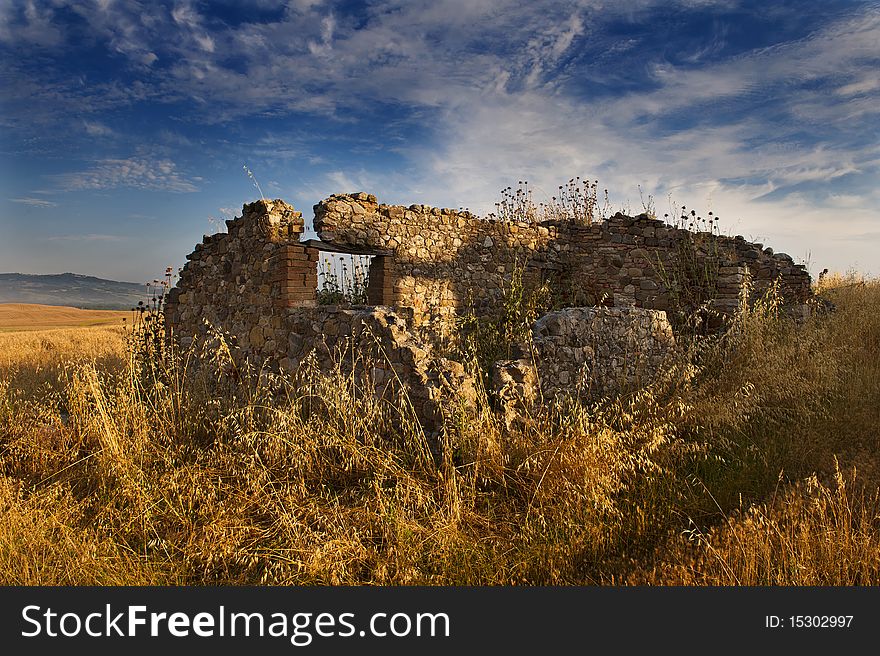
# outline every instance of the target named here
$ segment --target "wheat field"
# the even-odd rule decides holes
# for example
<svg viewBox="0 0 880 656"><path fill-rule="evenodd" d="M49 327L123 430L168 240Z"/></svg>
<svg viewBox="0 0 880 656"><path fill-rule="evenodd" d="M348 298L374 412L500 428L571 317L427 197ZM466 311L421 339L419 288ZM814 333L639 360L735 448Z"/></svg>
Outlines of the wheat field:
<svg viewBox="0 0 880 656"><path fill-rule="evenodd" d="M295 381L234 371L221 348L196 366L192 356L152 362L120 326L0 333L0 583L7 585L225 584L730 585L879 585L880 577L880 281L826 276L819 291L837 307L799 325L777 316L771 303L744 307L724 338L695 340L686 360L651 387L636 394L589 405L555 404L508 428L484 399L479 408L448 418L442 457L433 456L405 401L378 402L342 373L309 371Z"/></svg>
<svg viewBox="0 0 880 656"><path fill-rule="evenodd" d="M11 331L26 331L108 325L121 325L124 319L130 318L130 312L106 310L88 310L63 306L53 306L34 304L0 303L0 332Z"/></svg>

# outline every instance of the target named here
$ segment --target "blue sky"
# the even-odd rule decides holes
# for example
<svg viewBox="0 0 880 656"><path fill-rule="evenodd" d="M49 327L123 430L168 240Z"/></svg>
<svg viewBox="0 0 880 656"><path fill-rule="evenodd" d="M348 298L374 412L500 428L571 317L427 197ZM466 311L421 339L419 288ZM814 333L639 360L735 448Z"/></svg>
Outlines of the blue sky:
<svg viewBox="0 0 880 656"><path fill-rule="evenodd" d="M530 2L447 0L146 2L114 0L0 2L0 272L71 272L139 282L154 278L168 266L180 267L195 243L260 195L242 168L247 163L266 197L286 199L311 219L312 205L334 192L369 191L388 203L422 203L489 213L504 187L527 179L538 202L575 175L599 180L615 207L642 212L639 190L652 195L660 215L673 203L720 216L722 230L765 243L809 264L814 274L823 268L880 272L880 3L851 1L795 2L730 0Z"/></svg>

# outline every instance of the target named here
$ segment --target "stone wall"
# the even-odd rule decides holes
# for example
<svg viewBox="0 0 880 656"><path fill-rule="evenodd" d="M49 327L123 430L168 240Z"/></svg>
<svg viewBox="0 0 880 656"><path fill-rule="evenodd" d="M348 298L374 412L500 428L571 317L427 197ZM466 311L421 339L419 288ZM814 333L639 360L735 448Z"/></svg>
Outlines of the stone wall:
<svg viewBox="0 0 880 656"><path fill-rule="evenodd" d="M609 305L620 307L632 306L669 311L676 322L702 305L724 316L736 309L744 281L752 280L755 295L764 292L775 279L789 308L800 308L810 296L810 278L803 266L794 264L791 258L740 238L678 229L644 215L633 217L618 214L608 220L585 226L564 222L531 223L481 219L466 212L415 205L407 207L379 204L373 194L334 195L315 206L315 228L323 241L362 248L381 248L394 253L382 262L381 287L372 297L386 305L413 307L415 328L432 333L441 341L451 330L450 318L470 308L489 315L497 305L517 266L523 267L527 281L548 282L559 306Z"/></svg>
<svg viewBox="0 0 880 656"><path fill-rule="evenodd" d="M604 298L616 307L634 305L644 308L671 311L680 310L687 315L704 303L722 315L731 313L738 305L744 281L750 280L753 286L752 296L763 294L776 279L786 303L793 309L806 303L810 296L810 278L804 266L795 264L790 256L763 248L762 244L748 242L740 236L731 237L705 232L696 233L669 225L645 215L633 217L618 214L606 221L589 226L573 226L568 230L569 247L562 284L569 284L569 295L584 297L578 305L590 305Z"/></svg>
<svg viewBox="0 0 880 656"><path fill-rule="evenodd" d="M474 403L474 384L460 364L435 356L430 346L417 341L409 332L405 318L412 315L404 308L400 314L383 307L342 308L335 306L316 306L318 250L298 244L303 228L302 215L281 200L260 201L244 206L242 216L226 223L230 232L207 236L188 257L176 287L169 292L165 309L167 331L184 347L208 338L216 330L230 340L235 358L256 367L265 365L294 372L309 358L326 371L338 364L348 373L354 373L379 395L399 399L398 390L404 389L417 417L430 433L438 430L446 407L461 403Z"/></svg>
<svg viewBox="0 0 880 656"><path fill-rule="evenodd" d="M493 370L493 389L507 416L540 400L550 401L563 396L573 396L580 399L594 400L608 394L634 390L654 380L675 352L675 340L665 312L634 307L619 308L598 306L569 308L548 313L538 319L531 327L532 342L522 347L522 358L497 362Z"/></svg>
<svg viewBox="0 0 880 656"><path fill-rule="evenodd" d="M227 222L228 232L205 237L188 257L176 287L169 292L166 307L166 326L175 332L184 346L190 345L194 337L205 334L209 325L220 327L236 337L238 347L258 358L274 354L279 345L286 342L286 330L282 320L283 310L289 307L315 305L318 251L299 245L303 224L302 215L282 200L257 202L243 206L242 217Z"/></svg>
<svg viewBox="0 0 880 656"><path fill-rule="evenodd" d="M243 206L242 216L227 222L228 233L206 236L189 256L176 287L166 297L166 327L184 348L218 330L229 337L239 360L295 372L308 357L326 370L339 362L365 379L373 393L398 399L389 389L405 389L422 424L436 434L449 407L473 401L475 384L460 364L438 356L439 349L454 331L456 317L467 310L490 319L496 312L518 268L528 284L547 283L560 306L577 306L548 314L534 324L526 358L497 365L495 387L504 404L512 389L521 396L595 396L632 387L655 376L673 345L666 310L674 324L676 308L690 310L702 304L722 314L733 311L748 280L759 294L776 280L789 307L800 308L810 296L810 277L788 257L742 239L679 230L647 216L629 217L619 214L606 221L586 226L560 222L520 223L478 218L466 212L415 205L409 207L380 205L374 195L335 195L315 206L315 227L322 241L302 242L303 216L281 200L256 202ZM369 273L368 306L347 308L316 305L317 265L320 249L374 254Z"/></svg>
<svg viewBox="0 0 880 656"><path fill-rule="evenodd" d="M401 389L406 392L406 402L430 435L436 435L445 418L460 405L473 406L476 399L476 384L460 363L438 356L429 344L422 343L409 332L407 319L386 307L359 307L345 308L331 305L312 308L290 308L284 314L285 340L277 345L273 358L283 370L294 373L310 358L321 369L326 371L338 366L345 374L354 374L356 379L378 396L398 402ZM412 416L406 407L400 407L404 416Z"/></svg>
<svg viewBox="0 0 880 656"><path fill-rule="evenodd" d="M545 397L553 397L572 392L581 397L591 397L609 392L635 389L652 380L660 370L673 350L675 340L665 312L632 307L600 307L569 308L549 313L539 318L532 326L533 344L531 354L539 373L542 392Z"/></svg>

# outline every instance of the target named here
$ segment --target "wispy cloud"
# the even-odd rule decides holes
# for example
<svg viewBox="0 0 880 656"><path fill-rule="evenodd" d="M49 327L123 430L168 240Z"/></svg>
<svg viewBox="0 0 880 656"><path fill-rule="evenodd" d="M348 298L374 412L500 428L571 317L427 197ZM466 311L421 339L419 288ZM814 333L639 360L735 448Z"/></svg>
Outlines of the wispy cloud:
<svg viewBox="0 0 880 656"><path fill-rule="evenodd" d="M95 165L84 171L62 174L55 176L61 188L68 191L91 190L99 190L126 187L138 189L177 192L194 192L198 190L196 183L199 178L188 178L178 171L174 162L164 159L127 158L129 159L106 159L98 161Z"/></svg>
<svg viewBox="0 0 880 656"><path fill-rule="evenodd" d="M86 133L91 137L108 137L113 136L116 134L114 130L98 121L83 120L83 127Z"/></svg>
<svg viewBox="0 0 880 656"><path fill-rule="evenodd" d="M56 207L58 204L54 202L38 198L25 197L23 198L9 198L8 200L11 202L22 204L38 208L47 208Z"/></svg>
<svg viewBox="0 0 880 656"><path fill-rule="evenodd" d="M84 242L104 242L115 243L125 241L125 237L117 235L91 233L89 234L70 234L49 236L47 239L51 241L67 242L71 241Z"/></svg>
<svg viewBox="0 0 880 656"><path fill-rule="evenodd" d="M41 47L54 47L63 42L62 30L52 22L54 12L52 7L42 7L32 0L28 0L18 6L14 3L3 3L0 7L0 42L10 42L14 40L21 45L29 43Z"/></svg>

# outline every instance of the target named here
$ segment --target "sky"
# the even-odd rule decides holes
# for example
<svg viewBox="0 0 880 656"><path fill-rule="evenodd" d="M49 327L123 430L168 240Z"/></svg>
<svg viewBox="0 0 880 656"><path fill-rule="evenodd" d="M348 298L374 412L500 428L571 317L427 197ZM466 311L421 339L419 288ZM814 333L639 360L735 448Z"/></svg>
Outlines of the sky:
<svg viewBox="0 0 880 656"><path fill-rule="evenodd" d="M718 216L722 232L762 242L817 271L880 273L880 3L875 1L631 0L536 1L445 0L141 2L136 0L0 0L0 272L73 273L137 282L159 278L167 266L181 267L194 244L262 195L291 202L310 224L313 205L333 193L368 191L387 204L426 204L489 213L506 187L527 180L537 202L546 201L571 177L597 180L615 208L639 214L651 198L659 216L681 205Z"/></svg>

